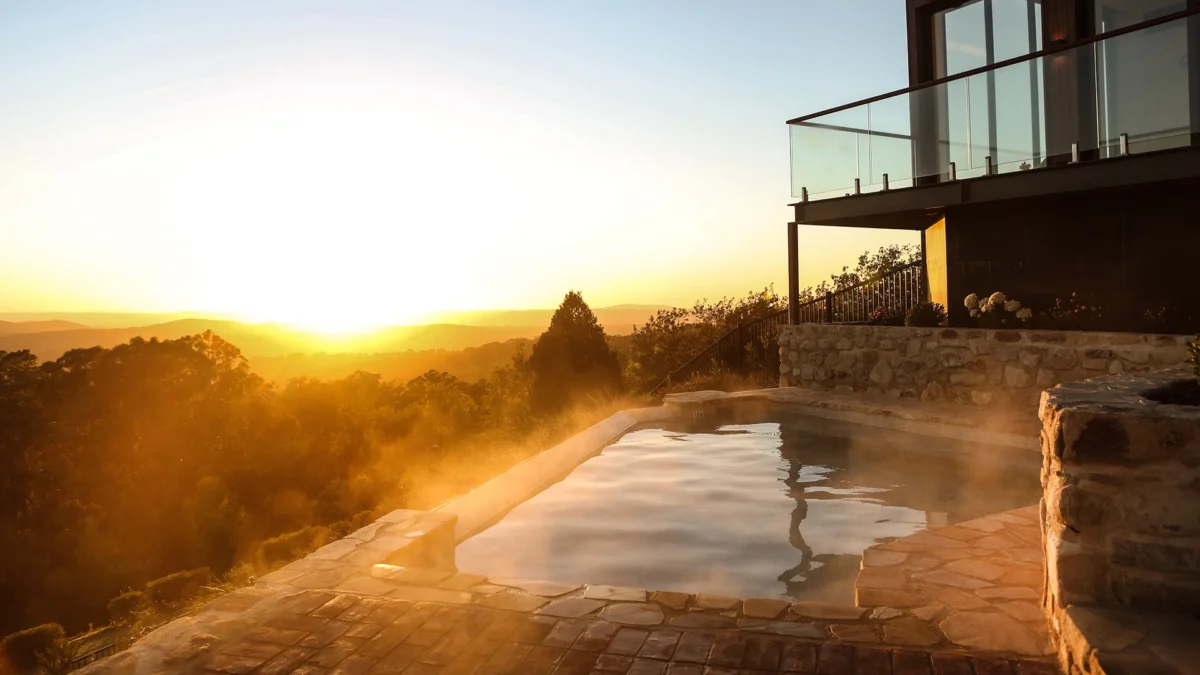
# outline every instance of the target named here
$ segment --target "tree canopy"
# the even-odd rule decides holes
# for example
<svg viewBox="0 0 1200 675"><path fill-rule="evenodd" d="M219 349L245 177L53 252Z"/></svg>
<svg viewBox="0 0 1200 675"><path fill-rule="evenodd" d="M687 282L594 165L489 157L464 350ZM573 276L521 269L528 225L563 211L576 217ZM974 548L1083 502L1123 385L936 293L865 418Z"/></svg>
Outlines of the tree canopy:
<svg viewBox="0 0 1200 675"><path fill-rule="evenodd" d="M531 405L535 412L551 412L571 406L582 396L593 396L618 391L621 387L621 366L616 354L607 344L604 331L579 292L570 291L552 317L548 330L540 336L533 348L529 363L532 374Z"/></svg>

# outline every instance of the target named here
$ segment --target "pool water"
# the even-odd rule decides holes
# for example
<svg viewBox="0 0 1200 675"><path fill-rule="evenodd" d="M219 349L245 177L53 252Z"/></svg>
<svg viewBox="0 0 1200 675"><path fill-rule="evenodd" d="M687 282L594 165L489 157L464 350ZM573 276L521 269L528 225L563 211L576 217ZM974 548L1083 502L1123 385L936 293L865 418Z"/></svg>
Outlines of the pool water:
<svg viewBox="0 0 1200 675"><path fill-rule="evenodd" d="M853 604L853 585L864 549L876 543L1036 502L1040 494L1038 457L1031 451L930 437L809 417L697 428L655 426L630 432L575 469L569 476L519 506L493 526L459 545L456 554L459 569L496 577L529 578L751 597L786 597Z"/></svg>

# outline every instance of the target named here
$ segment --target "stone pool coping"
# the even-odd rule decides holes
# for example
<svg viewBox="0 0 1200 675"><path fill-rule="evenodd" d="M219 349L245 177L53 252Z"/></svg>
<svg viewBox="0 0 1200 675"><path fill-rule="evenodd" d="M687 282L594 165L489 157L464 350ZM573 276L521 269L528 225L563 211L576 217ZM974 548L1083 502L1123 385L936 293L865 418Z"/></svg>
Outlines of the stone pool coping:
<svg viewBox="0 0 1200 675"><path fill-rule="evenodd" d="M708 391L685 392L666 395L663 400L664 406L678 409L685 416L717 410L723 405L752 401L785 404L795 412L807 415L930 436L1004 446L1040 453L1040 424L1032 409L1028 415L984 412L977 407L948 403L935 403L860 394L847 394L786 387L736 392Z"/></svg>

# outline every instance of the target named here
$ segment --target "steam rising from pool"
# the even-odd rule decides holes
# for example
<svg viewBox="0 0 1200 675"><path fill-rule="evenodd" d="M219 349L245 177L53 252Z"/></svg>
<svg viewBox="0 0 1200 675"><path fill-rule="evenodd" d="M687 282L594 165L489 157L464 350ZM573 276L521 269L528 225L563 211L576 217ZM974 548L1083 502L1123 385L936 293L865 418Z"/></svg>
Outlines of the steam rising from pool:
<svg viewBox="0 0 1200 675"><path fill-rule="evenodd" d="M515 577L632 586L656 590L717 593L743 597L787 597L853 604L853 584L864 548L918 531L1036 502L1038 493L1037 463L1000 461L1020 451L976 445L972 453L956 442L809 418L805 420L724 426L689 432L658 428L633 431L579 467L565 479L510 512L502 521L457 547L458 568L495 577Z"/></svg>

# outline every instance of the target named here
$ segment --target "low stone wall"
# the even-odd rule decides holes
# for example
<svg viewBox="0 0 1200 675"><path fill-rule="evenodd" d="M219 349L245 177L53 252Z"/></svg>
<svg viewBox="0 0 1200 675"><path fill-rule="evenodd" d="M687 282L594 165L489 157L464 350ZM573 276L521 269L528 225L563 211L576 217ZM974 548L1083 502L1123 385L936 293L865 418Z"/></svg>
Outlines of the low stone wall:
<svg viewBox="0 0 1200 675"><path fill-rule="evenodd" d="M1133 631L1137 612L1176 612L1186 617L1200 612L1200 406L1162 404L1146 397L1147 392L1193 377L1188 370L1178 369L1138 376L1127 375L1061 385L1044 393L1041 404L1044 497L1042 504L1043 545L1046 553L1046 578L1043 605L1059 647L1063 670L1069 674L1114 672L1104 662L1122 659L1146 660L1162 656L1163 648L1145 648L1142 632ZM1102 612L1110 612L1121 607L1129 616L1101 620Z"/></svg>
<svg viewBox="0 0 1200 675"><path fill-rule="evenodd" d="M782 325L779 337L781 386L849 392L867 392L932 401L949 401L982 405L996 403L1035 406L1042 391L1057 384L1112 374L1143 372L1186 363L1185 336L1055 331L960 329L814 324Z"/></svg>

